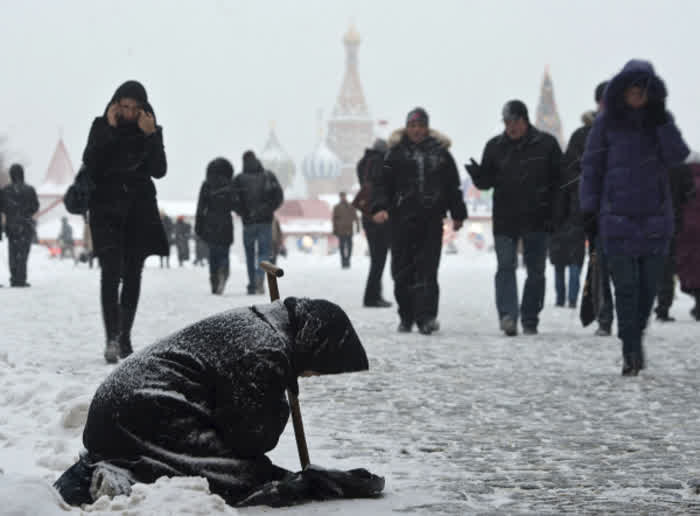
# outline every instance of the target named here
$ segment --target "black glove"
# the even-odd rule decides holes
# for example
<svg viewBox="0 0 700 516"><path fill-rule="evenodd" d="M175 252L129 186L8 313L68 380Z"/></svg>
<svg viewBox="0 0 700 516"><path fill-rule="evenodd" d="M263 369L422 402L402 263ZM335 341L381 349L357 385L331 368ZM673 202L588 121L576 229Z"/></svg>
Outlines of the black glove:
<svg viewBox="0 0 700 516"><path fill-rule="evenodd" d="M670 121L670 117L668 112L666 111L665 100L657 100L655 101L650 101L647 106L647 116L650 123L654 126L664 125Z"/></svg>
<svg viewBox="0 0 700 516"><path fill-rule="evenodd" d="M474 177L479 177L481 174L481 169L479 164L472 158L470 158L470 162L469 164L465 164L465 167L470 176L474 179Z"/></svg>
<svg viewBox="0 0 700 516"><path fill-rule="evenodd" d="M583 223L584 231L589 241L589 245L593 245L598 234L598 218L596 213L586 212L583 215Z"/></svg>

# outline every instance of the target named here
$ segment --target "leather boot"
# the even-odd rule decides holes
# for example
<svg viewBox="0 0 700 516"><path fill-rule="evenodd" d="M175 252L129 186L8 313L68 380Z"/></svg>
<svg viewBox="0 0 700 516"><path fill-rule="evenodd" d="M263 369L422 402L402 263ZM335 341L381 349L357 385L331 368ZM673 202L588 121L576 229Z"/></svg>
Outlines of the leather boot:
<svg viewBox="0 0 700 516"><path fill-rule="evenodd" d="M116 363L118 360L119 334L120 317L118 304L113 306L103 306L103 320L105 328L106 338L106 346L104 352L104 357L107 363Z"/></svg>
<svg viewBox="0 0 700 516"><path fill-rule="evenodd" d="M119 345L119 357L123 359L127 357L133 353L130 335L134 320L136 311L135 309L121 307Z"/></svg>

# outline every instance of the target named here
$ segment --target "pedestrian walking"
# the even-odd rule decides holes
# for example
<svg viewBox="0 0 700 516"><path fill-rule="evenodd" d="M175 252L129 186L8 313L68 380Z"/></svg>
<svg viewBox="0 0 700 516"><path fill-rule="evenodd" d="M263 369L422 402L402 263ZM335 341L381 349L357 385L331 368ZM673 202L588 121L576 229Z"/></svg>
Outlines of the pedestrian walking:
<svg viewBox="0 0 700 516"><path fill-rule="evenodd" d="M68 254L75 261L76 258L75 253L75 245L72 226L68 223L68 218L64 216L61 219L61 228L58 237L58 243L61 250L60 258L62 261Z"/></svg>
<svg viewBox="0 0 700 516"><path fill-rule="evenodd" d="M382 278L390 243L390 230L391 224L378 224L373 221L370 207L373 185L381 179L384 162L384 157L388 149L386 141L378 138L370 149L366 149L365 153L357 165L357 173L360 190L353 200L353 206L362 212L362 226L364 230L368 245L370 260L370 266L362 304L366 307L390 307L393 305L384 299L382 293Z"/></svg>
<svg viewBox="0 0 700 516"><path fill-rule="evenodd" d="M681 290L694 298L695 304L690 313L695 320L700 321L700 165L693 164L689 167L693 178L694 194L689 194L687 202L682 210L681 225L677 238L677 269Z"/></svg>
<svg viewBox="0 0 700 516"><path fill-rule="evenodd" d="M171 217L166 214L162 209L160 214L164 230L166 235L168 246L166 254L160 256L160 269L165 267L170 268L170 250L174 242L174 224Z"/></svg>
<svg viewBox="0 0 700 516"><path fill-rule="evenodd" d="M333 234L339 239L339 252L341 260L341 268L350 268L351 264L352 248L352 241L355 230L359 233L359 220L355 209L347 200L347 196L345 192L340 192L339 197L339 203L334 206L332 212Z"/></svg>
<svg viewBox="0 0 700 516"><path fill-rule="evenodd" d="M493 189L493 230L498 267L495 277L496 302L501 329L508 337L517 335L517 321L521 319L523 333L530 335L538 333L539 314L543 307L545 294L545 271L548 241L554 226L554 202L560 180L562 154L557 140L549 134L538 130L530 122L527 107L522 101L513 100L506 103L502 111L505 131L487 142L480 165L473 160L466 167L476 187L482 190ZM516 277L518 243L522 241L523 259L528 273L519 307Z"/></svg>
<svg viewBox="0 0 700 516"><path fill-rule="evenodd" d="M82 159L95 186L89 201L90 224L95 255L99 258L101 269L101 301L106 338L104 357L109 364L132 353L131 332L138 304L144 260L149 255L168 255L168 243L158 209L153 178L161 178L166 175L167 167L161 127L156 124L156 117L144 87L136 81L127 81L115 91L102 116L94 119Z"/></svg>
<svg viewBox="0 0 700 516"><path fill-rule="evenodd" d="M249 150L243 154L243 171L234 178L234 187L238 200L237 212L241 217L243 224L243 235L248 277L247 294L264 294L264 272L259 266L260 261L269 261L271 257L272 224L274 213L281 205L284 197L282 189L274 173L264 169L254 152Z"/></svg>
<svg viewBox="0 0 700 516"><path fill-rule="evenodd" d="M192 231L191 229L191 225L185 221L184 214L177 217L174 227L174 235L175 245L177 253L179 266L182 267L185 261L189 261L190 253L189 245Z"/></svg>
<svg viewBox="0 0 700 516"><path fill-rule="evenodd" d="M25 183L24 176L24 168L18 164L12 164L9 170L11 182L0 191L0 206L5 216L5 230L8 240L8 258L10 274L10 287L29 287L30 285L27 281L27 263L29 254L35 235L35 224L33 218L39 208L38 198L35 190L32 186Z"/></svg>
<svg viewBox="0 0 700 516"><path fill-rule="evenodd" d="M604 94L604 110L596 119L588 137L583 159L583 172L581 186L581 206L585 218L598 221L598 230L614 283L619 336L622 341L623 376L636 376L645 365L642 337L647 324L673 233L673 216L668 169L696 157L689 150L665 105L667 94L666 86L648 61L632 60L609 83Z"/></svg>
<svg viewBox="0 0 700 516"><path fill-rule="evenodd" d="M414 322L422 334L429 335L439 329L438 316L439 298L438 271L442 248L443 220L449 210L454 230L459 231L468 215L460 187L459 175L453 158L448 149L451 143L448 138L429 128L429 116L424 108L416 108L408 113L405 128L394 132L391 138L380 180L372 188L371 210L374 223L391 223L391 268L400 321L398 332L411 332Z"/></svg>
<svg viewBox="0 0 700 516"><path fill-rule="evenodd" d="M206 178L200 189L195 222L195 234L205 242L209 249L209 269L211 292L219 295L223 293L229 274L229 259L230 247L234 241L232 212L237 206L237 199L233 184L234 169L231 163L226 159L221 157L213 160L207 165Z"/></svg>

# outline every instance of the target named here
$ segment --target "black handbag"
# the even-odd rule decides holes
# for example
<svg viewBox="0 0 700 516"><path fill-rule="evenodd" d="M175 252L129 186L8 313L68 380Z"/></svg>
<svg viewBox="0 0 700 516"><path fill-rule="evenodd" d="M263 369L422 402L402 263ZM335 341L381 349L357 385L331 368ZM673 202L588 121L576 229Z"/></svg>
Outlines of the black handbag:
<svg viewBox="0 0 700 516"><path fill-rule="evenodd" d="M81 215L87 212L91 194L95 186L85 166L81 167L73 182L69 187L63 197L63 201L67 211L72 214Z"/></svg>

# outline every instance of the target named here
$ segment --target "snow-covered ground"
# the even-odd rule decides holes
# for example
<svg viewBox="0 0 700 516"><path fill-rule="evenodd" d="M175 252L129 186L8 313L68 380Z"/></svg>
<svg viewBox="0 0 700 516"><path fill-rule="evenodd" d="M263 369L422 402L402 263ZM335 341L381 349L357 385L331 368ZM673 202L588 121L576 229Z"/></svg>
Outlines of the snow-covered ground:
<svg viewBox="0 0 700 516"><path fill-rule="evenodd" d="M621 378L618 339L592 337L593 328L582 329L574 310L553 307L553 286L550 280L538 337L505 338L497 329L493 290L494 254L469 250L464 241L459 255L444 255L440 274L442 331L432 337L396 333L397 318L394 309L365 309L360 305L369 259L355 255L352 269L341 271L338 257L293 255L280 263L287 273L279 282L282 295L325 297L346 308L368 352L371 367L368 373L302 379L300 398L312 463L342 469L364 467L386 478L386 493L381 499L308 504L285 509L253 508L234 510L209 493L205 480L198 478L162 479L152 486L136 486L131 498L102 499L82 511L87 514L171 515L245 514L510 514L677 514L700 513L700 496L694 490L700 479L700 360L697 349L700 326L689 318L690 300L680 293L672 311L679 321L669 325L652 324L647 337L648 368L639 378ZM49 486L76 458L81 446L81 434L91 396L111 367L102 359L103 335L98 297L99 270L48 259L45 248L34 247L30 259L30 289L7 289L6 245L3 241L0 261L0 347L0 514L44 515L81 513L62 505ZM222 297L210 296L206 268L159 269L152 259L144 273L142 296L133 334L136 349L205 316L234 307L267 301L265 296L245 296L245 266L235 254L227 293ZM291 422L270 458L285 468L299 469ZM391 299L391 281L385 272L385 293Z"/></svg>

